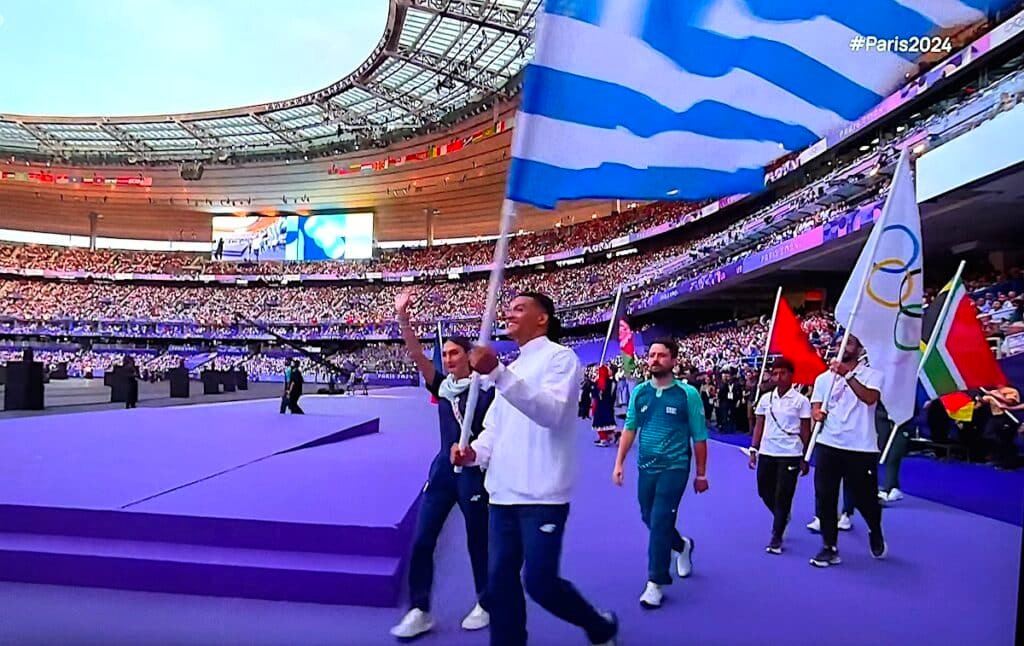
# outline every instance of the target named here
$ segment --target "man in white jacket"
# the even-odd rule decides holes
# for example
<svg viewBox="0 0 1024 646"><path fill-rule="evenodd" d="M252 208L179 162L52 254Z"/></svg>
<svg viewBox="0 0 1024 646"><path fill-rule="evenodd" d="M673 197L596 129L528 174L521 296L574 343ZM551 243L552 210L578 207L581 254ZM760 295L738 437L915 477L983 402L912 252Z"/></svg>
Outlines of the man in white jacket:
<svg viewBox="0 0 1024 646"><path fill-rule="evenodd" d="M512 303L507 316L508 334L520 347L519 358L507 367L501 365L493 348L486 346L473 348L469 357L472 368L495 385L496 397L485 418L483 432L465 450L452 446L452 463L486 468L485 485L490 497L489 558L490 641L491 646L521 646L527 643L526 612L523 584L533 600L559 618L582 628L592 644L614 645L619 626L615 615L596 611L569 582L559 577L559 562L577 463L576 411L582 377L582 367L573 350L554 342L560 330L553 302L545 294L522 293Z"/></svg>

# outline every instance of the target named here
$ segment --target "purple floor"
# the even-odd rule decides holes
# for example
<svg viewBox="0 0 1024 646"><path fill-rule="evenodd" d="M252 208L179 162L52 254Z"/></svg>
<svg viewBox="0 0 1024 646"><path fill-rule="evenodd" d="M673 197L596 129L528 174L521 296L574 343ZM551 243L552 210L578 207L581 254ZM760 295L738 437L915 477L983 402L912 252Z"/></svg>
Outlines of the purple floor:
<svg viewBox="0 0 1024 646"><path fill-rule="evenodd" d="M696 539L695 575L668 588L669 600L661 611L643 613L636 601L644 583L646 535L635 502L635 472L631 471L623 490L609 483L614 450L593 447L591 434L580 429L581 475L568 530L562 571L589 599L620 614L625 644L907 644L1012 644L1021 543L1020 527L911 496L884 515L891 557L882 563L870 559L863 523L839 538L845 563L833 570L819 571L806 564L819 542L801 527L813 512L811 479L801 480L794 508L794 524L783 556L767 556L763 551L770 520L754 493L754 478L736 448L715 442L710 449L710 491L698 497L689 490L681 506L679 528ZM398 619L403 609L378 609L51 586L0 583L0 643L135 644L166 643L213 644L391 644L387 629ZM446 645L487 644L487 633L462 633L457 623L474 602L461 521L455 513L438 546L435 594L436 633L418 643ZM398 462L408 447L400 441L381 453L363 439L343 443L359 449L367 484L356 492L331 489L329 477L316 480L321 500L356 501L373 492L381 501L388 497L383 484L397 472L416 468L425 476L428 463ZM399 389L388 395L357 400L363 411L381 415L382 436L392 424L422 427L422 433L404 439L415 453L438 439L432 409L421 392ZM530 604L531 645L585 644L582 634ZM328 412L337 400L310 398L304 405L310 412Z"/></svg>
<svg viewBox="0 0 1024 646"><path fill-rule="evenodd" d="M336 444L283 454L131 507L133 511L288 521L371 526L397 525L421 492L426 478L421 466L430 460L436 450L437 438L403 431L386 431L383 427L381 433L357 438ZM342 491L341 483L373 484L358 489L358 504L353 504L352 492ZM382 466L392 473L392 477L381 477ZM396 452L396 435L400 437L402 450ZM261 491L260 496L246 496L245 491ZM306 408L313 409L318 406L312 399ZM283 486L266 486L279 481Z"/></svg>
<svg viewBox="0 0 1024 646"><path fill-rule="evenodd" d="M298 416L276 416L277 400L169 408L143 408L0 420L0 504L14 504L106 509L121 508L153 495L294 448L374 418L353 406L346 411ZM268 410L274 427L267 425Z"/></svg>

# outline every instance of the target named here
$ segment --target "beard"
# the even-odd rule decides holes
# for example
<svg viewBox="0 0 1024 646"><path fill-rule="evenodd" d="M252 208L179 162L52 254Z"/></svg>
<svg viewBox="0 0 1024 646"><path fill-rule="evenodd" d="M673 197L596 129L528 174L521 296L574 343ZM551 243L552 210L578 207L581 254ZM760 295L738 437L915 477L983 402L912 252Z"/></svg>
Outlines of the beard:
<svg viewBox="0 0 1024 646"><path fill-rule="evenodd" d="M658 378L662 378L671 374L672 371L671 368L655 368L651 367L650 370L652 377Z"/></svg>

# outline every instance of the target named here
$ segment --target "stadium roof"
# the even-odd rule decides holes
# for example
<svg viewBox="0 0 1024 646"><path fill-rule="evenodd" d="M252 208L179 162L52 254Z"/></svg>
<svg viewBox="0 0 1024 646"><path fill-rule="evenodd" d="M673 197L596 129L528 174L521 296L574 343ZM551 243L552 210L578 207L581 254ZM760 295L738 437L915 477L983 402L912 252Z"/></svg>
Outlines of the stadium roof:
<svg viewBox="0 0 1024 646"><path fill-rule="evenodd" d="M302 96L266 104L204 112L135 117L67 117L0 114L0 149L4 154L85 163L154 163L199 160L337 153L364 146L384 145L439 127L447 127L463 117L517 91L520 73L533 53L532 37L539 0L391 0L385 31L375 49L355 71L327 87Z"/></svg>

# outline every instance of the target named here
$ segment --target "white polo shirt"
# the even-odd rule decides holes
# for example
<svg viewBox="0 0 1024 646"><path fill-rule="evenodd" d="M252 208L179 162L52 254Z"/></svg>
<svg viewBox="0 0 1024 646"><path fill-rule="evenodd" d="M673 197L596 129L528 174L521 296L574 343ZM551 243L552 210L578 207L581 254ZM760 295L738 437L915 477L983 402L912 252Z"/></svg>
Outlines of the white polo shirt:
<svg viewBox="0 0 1024 646"><path fill-rule="evenodd" d="M811 418L810 400L791 387L785 394L780 396L776 388L762 395L755 409L755 415L764 416L764 429L760 443L759 454L774 457L798 457L803 455L804 447L800 435L801 420Z"/></svg>
<svg viewBox="0 0 1024 646"><path fill-rule="evenodd" d="M878 438L876 427L876 405L867 405L858 398L845 378L831 371L827 371L816 378L811 399L811 403L823 403L831 386L832 390L827 407L827 416L818 436L817 442L834 448L860 452L879 453ZM881 392L884 381L884 374L880 371L865 365L861 365L854 369L853 374L858 382L869 389ZM835 380L834 388L831 384Z"/></svg>

